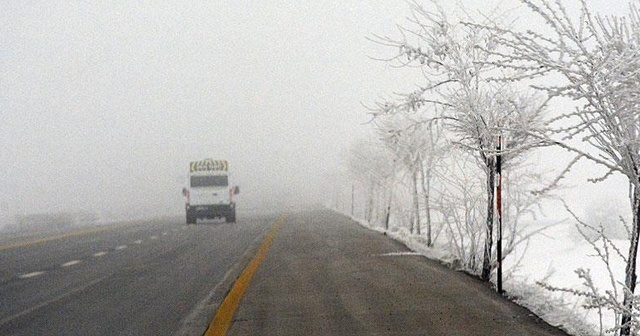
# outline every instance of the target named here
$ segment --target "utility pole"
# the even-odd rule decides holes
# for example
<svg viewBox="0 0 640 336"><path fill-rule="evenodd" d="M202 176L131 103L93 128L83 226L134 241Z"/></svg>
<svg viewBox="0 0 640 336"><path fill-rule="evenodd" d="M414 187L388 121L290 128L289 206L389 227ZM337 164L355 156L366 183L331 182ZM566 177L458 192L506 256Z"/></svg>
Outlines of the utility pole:
<svg viewBox="0 0 640 336"><path fill-rule="evenodd" d="M502 136L498 136L498 141L496 161L497 184L496 191L496 200L498 232L497 242L496 246L497 250L497 289L498 293L503 294L502 281Z"/></svg>

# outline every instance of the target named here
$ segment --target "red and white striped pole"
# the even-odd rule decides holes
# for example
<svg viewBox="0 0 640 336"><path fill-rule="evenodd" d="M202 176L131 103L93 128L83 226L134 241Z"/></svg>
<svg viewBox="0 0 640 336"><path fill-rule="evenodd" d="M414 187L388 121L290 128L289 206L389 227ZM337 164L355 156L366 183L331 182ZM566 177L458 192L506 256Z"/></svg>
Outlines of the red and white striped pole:
<svg viewBox="0 0 640 336"><path fill-rule="evenodd" d="M497 253L497 289L498 293L503 294L502 281L502 136L498 136L498 142L496 160L497 185L496 190L496 203L498 231L497 244L496 243Z"/></svg>

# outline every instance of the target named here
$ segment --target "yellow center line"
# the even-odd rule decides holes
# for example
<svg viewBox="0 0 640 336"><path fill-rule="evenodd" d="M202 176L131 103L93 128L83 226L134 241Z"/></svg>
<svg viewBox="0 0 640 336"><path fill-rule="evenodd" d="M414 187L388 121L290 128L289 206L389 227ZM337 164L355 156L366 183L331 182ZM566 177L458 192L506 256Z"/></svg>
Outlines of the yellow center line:
<svg viewBox="0 0 640 336"><path fill-rule="evenodd" d="M22 247L35 245L40 244L51 241L67 238L85 235L116 229L130 224L122 224L119 225L104 227L93 229L88 229L71 232L63 234L45 237L29 241L25 241L13 243L5 245L0 245L0 251L5 250Z"/></svg>
<svg viewBox="0 0 640 336"><path fill-rule="evenodd" d="M278 229L285 221L285 217L280 217L274 224L264 239L256 254L234 283L230 291L227 295L218 309L204 336L222 336L226 335L231 325L232 320L243 296L251 281L255 273L265 258L270 246L274 239Z"/></svg>

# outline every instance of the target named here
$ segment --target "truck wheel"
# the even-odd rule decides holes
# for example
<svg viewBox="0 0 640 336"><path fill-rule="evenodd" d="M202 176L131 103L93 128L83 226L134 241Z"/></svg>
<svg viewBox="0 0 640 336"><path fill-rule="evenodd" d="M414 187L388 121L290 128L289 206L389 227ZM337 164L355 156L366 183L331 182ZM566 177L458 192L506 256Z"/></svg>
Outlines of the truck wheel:
<svg viewBox="0 0 640 336"><path fill-rule="evenodd" d="M229 223L235 223L236 221L236 217L235 210L234 210L228 214L225 218L226 222Z"/></svg>
<svg viewBox="0 0 640 336"><path fill-rule="evenodd" d="M186 224L188 225L192 224L196 224L197 219L196 217L192 215L187 212L186 219Z"/></svg>

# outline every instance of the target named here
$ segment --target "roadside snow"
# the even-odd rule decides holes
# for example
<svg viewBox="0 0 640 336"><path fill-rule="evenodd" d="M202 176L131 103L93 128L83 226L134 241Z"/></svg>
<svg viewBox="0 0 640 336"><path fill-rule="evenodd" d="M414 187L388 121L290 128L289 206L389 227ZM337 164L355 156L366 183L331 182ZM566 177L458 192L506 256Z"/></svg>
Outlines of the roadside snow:
<svg viewBox="0 0 640 336"><path fill-rule="evenodd" d="M576 239L573 224L565 223L548 228L544 233L533 236L526 251L519 251L505 259L503 285L507 298L525 307L550 324L559 327L572 335L583 336L599 335L600 319L598 312L585 310L577 297L564 293L552 292L535 283L541 280L552 286L566 288L584 288L575 271L579 268L590 269L594 282L603 291L611 289L609 273L588 242L581 239ZM454 269L458 269L455 259L451 254L441 249L427 247L426 241L423 237L414 235L405 230L387 231L379 227L373 227L365 221L351 217L355 221L369 229L383 233L403 243L410 249L432 259L439 260L444 264ZM614 318L610 312L603 312L604 330L613 326ZM612 270L625 270L621 259L612 261ZM626 251L628 244L623 241L613 241L621 251ZM620 274L616 274L616 279L622 279Z"/></svg>
<svg viewBox="0 0 640 336"><path fill-rule="evenodd" d="M570 223L565 223L549 229L542 235L535 236L531 239L529 249L522 257L521 265L513 272L514 278L530 286L538 287L535 283L540 280L555 287L580 289L585 290L583 282L576 273L577 268L588 270L595 285L601 294L614 289L612 281L624 282L624 261L614 251L610 251L610 267L613 273L613 279L604 263L590 244L582 238L576 238L577 232L574 225ZM554 292L542 289L542 298L529 298L529 300L538 300L546 298L554 299L564 303L564 307L573 311L591 326L591 334L598 335L600 328L600 316L596 310L587 311L581 305L582 301L570 294ZM613 327L615 323L615 317L612 311L602 311L602 328L605 330ZM626 253L629 247L629 242L624 240L613 240L612 242L621 253ZM505 261L505 267L510 267L509 262L513 263L516 256L512 256ZM579 328L580 332L570 332L575 335L582 335L587 333ZM602 241L596 241L595 245L602 249ZM620 299L622 294L618 284L617 294ZM551 320L554 316L549 316L546 320L553 324Z"/></svg>

